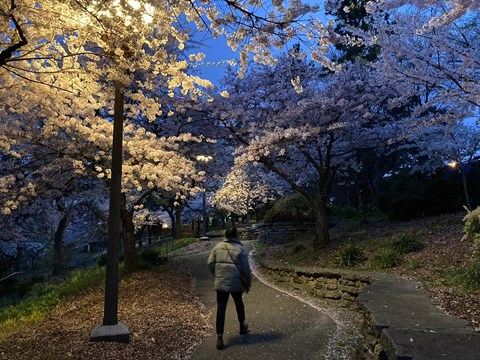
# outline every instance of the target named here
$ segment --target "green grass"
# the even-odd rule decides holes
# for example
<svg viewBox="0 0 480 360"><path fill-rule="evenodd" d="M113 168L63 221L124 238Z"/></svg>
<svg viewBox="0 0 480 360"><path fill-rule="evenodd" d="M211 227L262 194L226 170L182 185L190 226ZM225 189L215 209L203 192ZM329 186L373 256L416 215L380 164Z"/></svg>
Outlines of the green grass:
<svg viewBox="0 0 480 360"><path fill-rule="evenodd" d="M185 238L179 239L174 241L174 249L176 250L189 245L197 241L196 240L196 239L192 237L187 237L189 238Z"/></svg>
<svg viewBox="0 0 480 360"><path fill-rule="evenodd" d="M31 292L24 301L18 304L9 306L0 310L0 341L9 335L21 329L41 321L54 308L59 304L61 299L66 296L75 294L90 288L103 285L105 277L105 267L93 267L72 272L66 281L58 284L37 284L33 286Z"/></svg>
<svg viewBox="0 0 480 360"><path fill-rule="evenodd" d="M420 260L416 259L414 260L413 260L407 265L408 269L412 270L416 270L420 268L421 266Z"/></svg>
<svg viewBox="0 0 480 360"><path fill-rule="evenodd" d="M439 269L438 272L441 276L438 282L442 285L452 286L458 288L465 293L476 293L480 292L480 263L477 262L467 267L462 269L458 269L450 267Z"/></svg>

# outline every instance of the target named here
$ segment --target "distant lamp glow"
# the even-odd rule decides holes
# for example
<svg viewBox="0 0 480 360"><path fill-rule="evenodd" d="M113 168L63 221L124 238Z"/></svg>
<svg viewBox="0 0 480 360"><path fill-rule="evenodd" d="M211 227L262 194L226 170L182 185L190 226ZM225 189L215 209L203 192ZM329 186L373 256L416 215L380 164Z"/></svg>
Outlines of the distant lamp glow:
<svg viewBox="0 0 480 360"><path fill-rule="evenodd" d="M451 161L447 164L450 167L454 169L458 167L458 162L453 160Z"/></svg>
<svg viewBox="0 0 480 360"><path fill-rule="evenodd" d="M170 228L169 227L169 225L164 223L162 225L163 230L164 229Z"/></svg>

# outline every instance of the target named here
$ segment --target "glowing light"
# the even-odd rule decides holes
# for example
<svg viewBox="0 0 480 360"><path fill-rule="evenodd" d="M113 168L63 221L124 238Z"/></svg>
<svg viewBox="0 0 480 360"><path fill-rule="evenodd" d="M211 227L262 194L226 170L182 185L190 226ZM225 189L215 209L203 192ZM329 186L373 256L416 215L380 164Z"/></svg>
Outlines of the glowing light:
<svg viewBox="0 0 480 360"><path fill-rule="evenodd" d="M198 155L197 157L196 155L196 160L204 162L207 162L213 159L213 157L212 156L202 155Z"/></svg>
<svg viewBox="0 0 480 360"><path fill-rule="evenodd" d="M447 164L447 165L452 168L457 168L458 164L458 162L453 160L451 161Z"/></svg>

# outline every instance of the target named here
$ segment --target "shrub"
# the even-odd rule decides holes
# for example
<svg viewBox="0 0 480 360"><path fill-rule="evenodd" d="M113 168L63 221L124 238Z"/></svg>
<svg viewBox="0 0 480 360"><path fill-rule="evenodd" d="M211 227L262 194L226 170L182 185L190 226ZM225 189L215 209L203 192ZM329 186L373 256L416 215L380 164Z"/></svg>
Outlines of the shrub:
<svg viewBox="0 0 480 360"><path fill-rule="evenodd" d="M476 262L465 268L459 269L449 267L438 270L442 276L441 280L441 284L457 287L463 290L464 292L469 293L480 292L480 262Z"/></svg>
<svg viewBox="0 0 480 360"><path fill-rule="evenodd" d="M298 194L293 194L286 197L275 202L274 206L266 212L263 221L266 223L280 222L301 221L313 221L314 218L312 210L307 201L302 195Z"/></svg>
<svg viewBox="0 0 480 360"><path fill-rule="evenodd" d="M155 249L146 249L139 253L139 260L140 266L146 267L151 266L155 266L162 265L166 263L167 263L168 259L167 257L163 256Z"/></svg>
<svg viewBox="0 0 480 360"><path fill-rule="evenodd" d="M401 254L397 251L388 248L386 249L382 249L374 254L369 260L369 267L373 269L386 269L394 267L400 264L401 260Z"/></svg>
<svg viewBox="0 0 480 360"><path fill-rule="evenodd" d="M403 235L399 239L394 241L391 245L392 249L396 251L401 254L404 254L418 251L424 248L424 243L416 237L413 235Z"/></svg>
<svg viewBox="0 0 480 360"><path fill-rule="evenodd" d="M358 215L360 211L350 206L328 206L328 211L330 216L346 219L351 219Z"/></svg>
<svg viewBox="0 0 480 360"><path fill-rule="evenodd" d="M462 240L468 239L466 240L472 240L474 243L476 256L479 257L480 247L480 207L478 207L472 211L468 211L467 215L463 218L464 224L464 235Z"/></svg>
<svg viewBox="0 0 480 360"><path fill-rule="evenodd" d="M108 254L104 253L100 255L99 255L97 259L97 265L101 267L106 265L107 259L107 255ZM121 254L119 258L119 261L122 262L124 261L124 254Z"/></svg>
<svg viewBox="0 0 480 360"><path fill-rule="evenodd" d="M97 265L101 267L101 266L105 266L106 264L106 260L107 258L106 253L105 253L98 256L97 261Z"/></svg>
<svg viewBox="0 0 480 360"><path fill-rule="evenodd" d="M346 267L350 267L360 263L364 260L364 248L354 243L350 243L341 249L338 256L339 258L339 266Z"/></svg>
<svg viewBox="0 0 480 360"><path fill-rule="evenodd" d="M480 263L478 262L465 269L465 271L463 279L463 288L469 292L475 292L480 291Z"/></svg>

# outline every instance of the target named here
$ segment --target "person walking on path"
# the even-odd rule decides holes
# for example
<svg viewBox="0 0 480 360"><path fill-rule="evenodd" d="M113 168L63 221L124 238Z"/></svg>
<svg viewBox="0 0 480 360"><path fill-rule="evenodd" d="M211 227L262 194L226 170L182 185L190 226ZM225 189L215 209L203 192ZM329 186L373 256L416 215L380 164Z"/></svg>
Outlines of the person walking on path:
<svg viewBox="0 0 480 360"><path fill-rule="evenodd" d="M242 244L237 238L237 229L233 227L226 230L224 236L224 240L217 244L212 250L208 259L208 266L211 273L215 276L214 289L216 291L217 303L216 326L217 341L216 346L218 350L222 350L224 347L223 337L225 320L225 315L229 296L231 295L234 300L238 319L240 326L240 335L248 334L248 327L245 321L245 310L242 298L244 292L248 293L250 289L252 281L252 276L248 261L248 256L244 250Z"/></svg>

